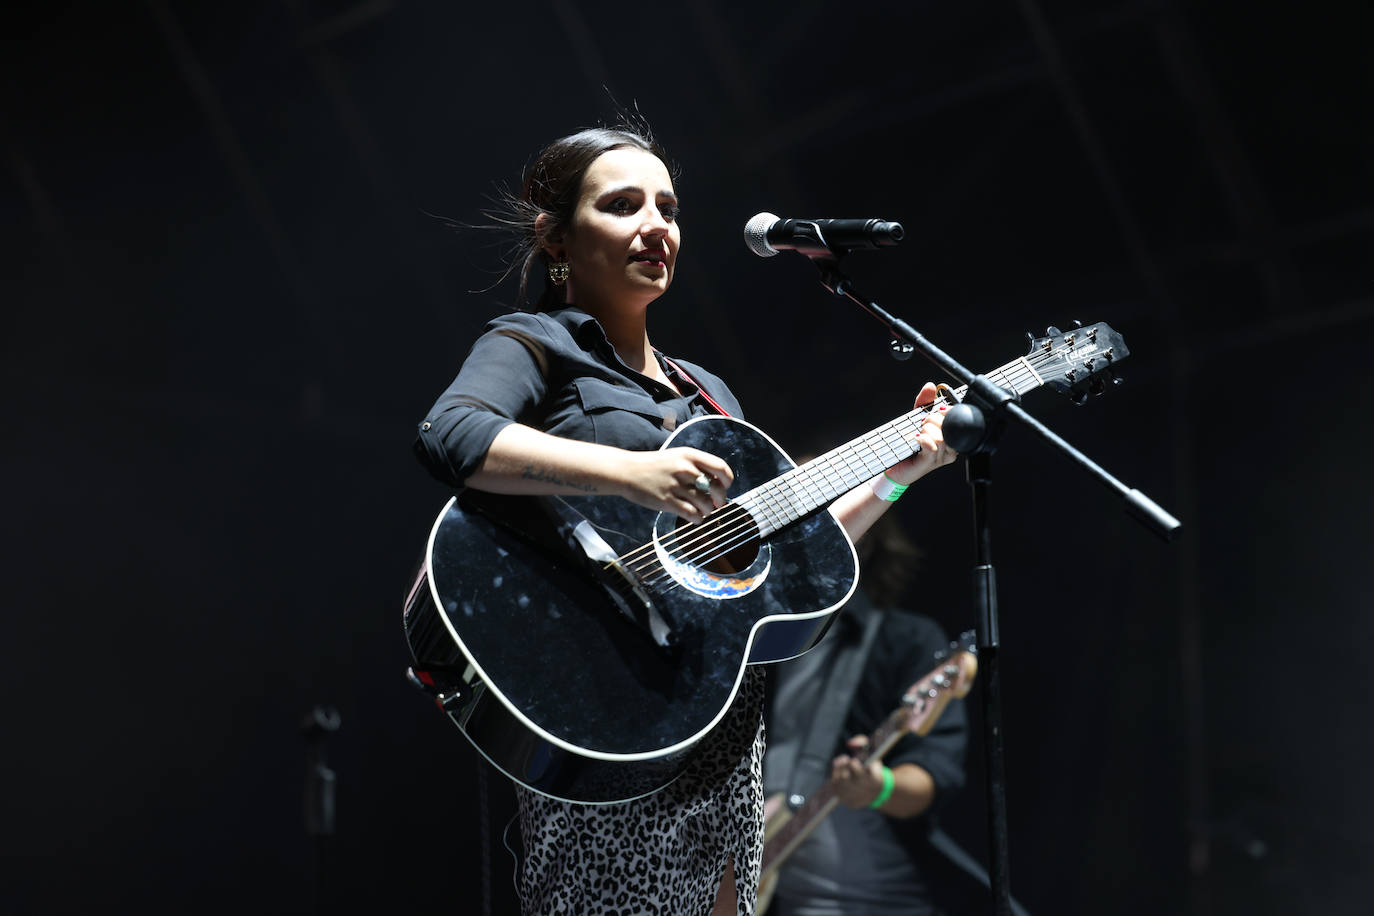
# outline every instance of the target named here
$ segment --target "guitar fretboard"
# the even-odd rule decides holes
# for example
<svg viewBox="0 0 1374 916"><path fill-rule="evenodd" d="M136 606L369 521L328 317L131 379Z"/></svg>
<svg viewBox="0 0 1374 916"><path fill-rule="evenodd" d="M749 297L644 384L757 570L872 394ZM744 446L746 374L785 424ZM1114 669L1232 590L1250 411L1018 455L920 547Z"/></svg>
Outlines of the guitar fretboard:
<svg viewBox="0 0 1374 916"><path fill-rule="evenodd" d="M734 499L734 503L747 511L758 527L760 537L765 537L810 514L918 451L923 420L942 406L949 406L951 400L941 393L932 404L915 409ZM1039 355L1019 358L988 374L990 380L1019 396L1043 385L1044 381L1033 365ZM953 390L953 402L960 401L966 392L967 385Z"/></svg>

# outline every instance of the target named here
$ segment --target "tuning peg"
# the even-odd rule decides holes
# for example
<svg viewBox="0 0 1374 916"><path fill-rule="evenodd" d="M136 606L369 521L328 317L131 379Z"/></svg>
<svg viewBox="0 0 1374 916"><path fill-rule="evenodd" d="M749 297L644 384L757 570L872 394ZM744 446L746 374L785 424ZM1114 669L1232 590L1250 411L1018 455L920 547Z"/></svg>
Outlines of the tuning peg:
<svg viewBox="0 0 1374 916"><path fill-rule="evenodd" d="M1088 396L1087 392L1076 390L1070 390L1068 393L1069 400L1076 406L1082 406L1086 403Z"/></svg>
<svg viewBox="0 0 1374 916"><path fill-rule="evenodd" d="M1071 323L1076 330L1083 327L1082 321L1075 319Z"/></svg>
<svg viewBox="0 0 1374 916"><path fill-rule="evenodd" d="M1052 325L1047 326L1046 333L1047 336L1057 336L1062 332L1056 327Z"/></svg>
<svg viewBox="0 0 1374 916"><path fill-rule="evenodd" d="M1092 378L1089 383L1089 392L1095 396L1100 396L1104 393L1106 386L1106 381L1103 376L1099 375Z"/></svg>

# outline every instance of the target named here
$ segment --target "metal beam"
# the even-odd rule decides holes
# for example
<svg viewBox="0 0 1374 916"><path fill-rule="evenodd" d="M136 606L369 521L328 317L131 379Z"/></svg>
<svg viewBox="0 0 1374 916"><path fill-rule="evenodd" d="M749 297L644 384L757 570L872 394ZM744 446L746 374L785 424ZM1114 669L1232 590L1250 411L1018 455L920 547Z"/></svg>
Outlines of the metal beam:
<svg viewBox="0 0 1374 916"><path fill-rule="evenodd" d="M328 43L336 37L374 22L396 5L389 0L361 4L329 20L311 26L306 19L304 0L285 0L300 29L300 41L317 82L329 102L363 172L368 179L378 210L391 223L390 238L404 238L409 230L402 203L406 197L387 164L387 157L350 89L346 74ZM399 244L391 249L404 262L408 273L428 297L432 308L442 315L451 315L454 296L434 263L413 245ZM407 214L412 218L421 209L417 205Z"/></svg>
<svg viewBox="0 0 1374 916"><path fill-rule="evenodd" d="M1281 241L1278 222L1233 128L1217 89L1207 73L1190 27L1176 9L1170 6L1154 22L1154 32L1166 70L1194 121L1215 177L1229 207L1233 223L1265 290L1270 312L1303 308L1307 300L1294 265Z"/></svg>
<svg viewBox="0 0 1374 916"><path fill-rule="evenodd" d="M303 270L261 181L242 144L215 89L176 18L164 0L145 0L145 4L164 39L180 74L198 105L224 160L246 201L289 288L300 305L305 318L304 334L316 338L323 329L319 308L320 297Z"/></svg>

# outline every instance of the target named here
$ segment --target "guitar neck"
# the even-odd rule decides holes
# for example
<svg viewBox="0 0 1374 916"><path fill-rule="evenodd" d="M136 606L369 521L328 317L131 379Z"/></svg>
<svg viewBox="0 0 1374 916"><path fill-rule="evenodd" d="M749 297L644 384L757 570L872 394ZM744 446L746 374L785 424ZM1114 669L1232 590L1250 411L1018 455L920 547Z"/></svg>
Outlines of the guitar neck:
<svg viewBox="0 0 1374 916"><path fill-rule="evenodd" d="M827 780L764 845L761 874L767 875L777 868L807 838L838 803L835 785ZM865 764L881 758L896 744L906 730L903 726L908 714L906 709L898 709L893 711L880 727L869 737L868 745L870 752L864 760Z"/></svg>
<svg viewBox="0 0 1374 916"><path fill-rule="evenodd" d="M913 410L756 488L736 497L734 502L750 514L758 528L760 537L765 537L831 503L841 495L917 452L922 423L926 417L943 406L950 406L951 400L942 393L930 404ZM1018 396L1046 384L1033 365L1037 356L1019 358L986 375L990 379ZM955 404L965 396L967 385L953 390Z"/></svg>

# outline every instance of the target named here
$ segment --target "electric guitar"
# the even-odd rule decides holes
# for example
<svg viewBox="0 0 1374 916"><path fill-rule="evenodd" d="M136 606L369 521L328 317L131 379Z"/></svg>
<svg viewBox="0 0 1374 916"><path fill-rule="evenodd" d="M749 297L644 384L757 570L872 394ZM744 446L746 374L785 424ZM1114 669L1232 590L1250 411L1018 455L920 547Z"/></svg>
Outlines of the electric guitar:
<svg viewBox="0 0 1374 916"><path fill-rule="evenodd" d="M962 698L970 691L977 670L976 651L972 632L963 634L959 643L951 643L949 652L938 653L940 664L907 690L900 704L868 738L863 764L881 760L906 732L924 736L929 732L952 698ZM780 792L766 801L765 841L755 913L761 916L771 902L778 880L778 873L782 864L838 805L834 780L827 780L793 812Z"/></svg>
<svg viewBox="0 0 1374 916"><path fill-rule="evenodd" d="M933 410L956 403L966 391L943 386L937 399L798 467L765 433L740 418L697 417L677 428L662 447L690 446L724 457L736 473L727 503L697 525L685 526L674 516L606 497L511 497L466 490L445 504L431 530L404 602L402 621L414 664L408 672L487 760L517 783L551 797L579 803L616 803L652 794L678 777L705 735L724 717L738 691L746 666L797 657L817 642L856 587L858 566L853 544L826 507L843 494L917 451L922 422ZM1103 323L1032 339L1029 352L986 376L1017 397L1045 384L1085 400L1128 352L1119 334Z"/></svg>

